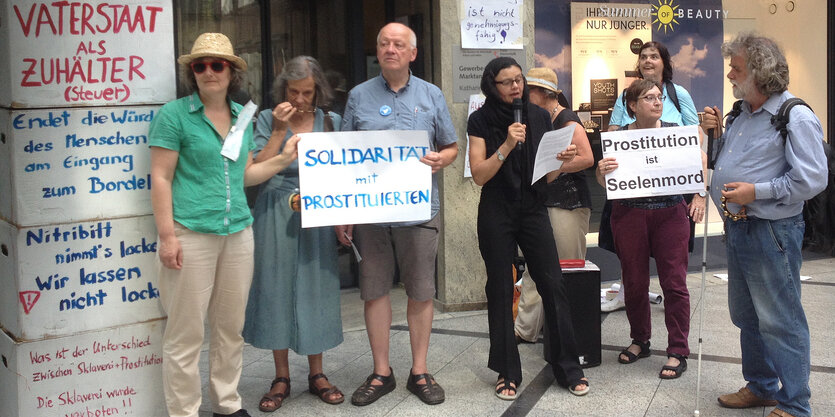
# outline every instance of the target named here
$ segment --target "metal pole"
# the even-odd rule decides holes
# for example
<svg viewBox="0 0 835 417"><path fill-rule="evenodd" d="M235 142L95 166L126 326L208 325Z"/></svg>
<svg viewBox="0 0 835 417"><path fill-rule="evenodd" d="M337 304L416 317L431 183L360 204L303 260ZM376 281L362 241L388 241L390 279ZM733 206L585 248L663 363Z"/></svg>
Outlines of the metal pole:
<svg viewBox="0 0 835 417"><path fill-rule="evenodd" d="M698 332L697 363L697 381L694 416L698 417L700 415L699 406L700 395L701 373L702 341L702 329L704 322L704 301L706 278L706 267L708 231L708 201L710 197L710 184L712 173L714 167L713 152L714 129L709 129L707 146L708 166L705 179L707 194L705 202L705 214L703 220L704 224L703 233L703 246L701 286L699 301L699 321Z"/></svg>

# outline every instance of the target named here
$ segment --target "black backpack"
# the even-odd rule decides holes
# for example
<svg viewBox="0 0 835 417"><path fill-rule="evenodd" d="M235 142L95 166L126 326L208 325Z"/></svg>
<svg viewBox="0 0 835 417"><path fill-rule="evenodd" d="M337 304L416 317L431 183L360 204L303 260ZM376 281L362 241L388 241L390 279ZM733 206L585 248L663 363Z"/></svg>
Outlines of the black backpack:
<svg viewBox="0 0 835 417"><path fill-rule="evenodd" d="M816 252L826 253L835 257L835 167L831 153L831 145L824 140L823 146L828 168L827 185L822 192L806 201L804 206L803 215L806 226L803 243L803 247ZM781 134L785 146L788 134L788 127L790 111L794 106L801 105L811 108L805 101L796 97L785 100L775 115L771 117L771 123ZM727 129L741 112L742 99L734 103L731 111L726 116L726 127ZM723 142L719 142L718 147L714 155L718 155L721 150ZM712 169L715 163L715 158L710 159L710 168Z"/></svg>

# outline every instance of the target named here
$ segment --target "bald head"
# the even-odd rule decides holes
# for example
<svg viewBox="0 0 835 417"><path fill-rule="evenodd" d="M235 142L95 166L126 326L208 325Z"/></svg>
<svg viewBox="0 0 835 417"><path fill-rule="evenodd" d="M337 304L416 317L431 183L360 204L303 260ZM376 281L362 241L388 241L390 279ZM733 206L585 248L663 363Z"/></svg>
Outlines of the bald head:
<svg viewBox="0 0 835 417"><path fill-rule="evenodd" d="M409 64L415 60L417 55L416 40L414 32L406 26L399 23L390 23L383 27L380 31L378 35L376 48L378 61L380 65L383 76L390 83L394 83L396 79L403 80L408 79L409 73Z"/></svg>
<svg viewBox="0 0 835 417"><path fill-rule="evenodd" d="M384 26L378 33L377 40L377 44L379 45L382 36L384 32L392 32L397 33L405 31L407 32L408 40L412 48L416 48L416 35L412 29L400 23L393 22Z"/></svg>

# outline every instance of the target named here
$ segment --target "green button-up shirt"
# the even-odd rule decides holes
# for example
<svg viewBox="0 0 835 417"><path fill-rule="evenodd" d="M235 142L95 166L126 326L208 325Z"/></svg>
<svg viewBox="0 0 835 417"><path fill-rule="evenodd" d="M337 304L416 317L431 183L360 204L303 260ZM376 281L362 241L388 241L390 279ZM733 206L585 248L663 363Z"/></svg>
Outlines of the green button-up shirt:
<svg viewBox="0 0 835 417"><path fill-rule="evenodd" d="M252 126L247 127L237 162L220 155L223 139L206 116L200 96L196 93L164 104L151 124L149 134L149 145L177 151L179 156L172 183L173 216L175 221L196 232L223 235L239 232L253 222L244 192L244 174L249 152L254 149ZM230 101L233 125L243 107L239 104Z"/></svg>

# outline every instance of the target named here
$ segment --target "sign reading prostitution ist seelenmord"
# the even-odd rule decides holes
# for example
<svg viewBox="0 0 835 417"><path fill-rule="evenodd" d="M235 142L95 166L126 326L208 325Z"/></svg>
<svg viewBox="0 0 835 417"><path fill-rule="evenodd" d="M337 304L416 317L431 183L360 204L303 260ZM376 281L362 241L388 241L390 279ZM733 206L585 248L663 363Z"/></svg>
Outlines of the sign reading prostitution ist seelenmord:
<svg viewBox="0 0 835 417"><path fill-rule="evenodd" d="M704 182L698 126L685 126L650 129L626 130L601 133L601 141L603 157L615 157L619 168L606 175L604 187L609 200L615 199L695 193L704 190Z"/></svg>
<svg viewBox="0 0 835 417"><path fill-rule="evenodd" d="M300 134L298 163L299 167L302 216L302 228L332 225L416 221L427 221L431 215L432 182L431 168L419 160L431 150L426 131L392 131L329 132Z"/></svg>

